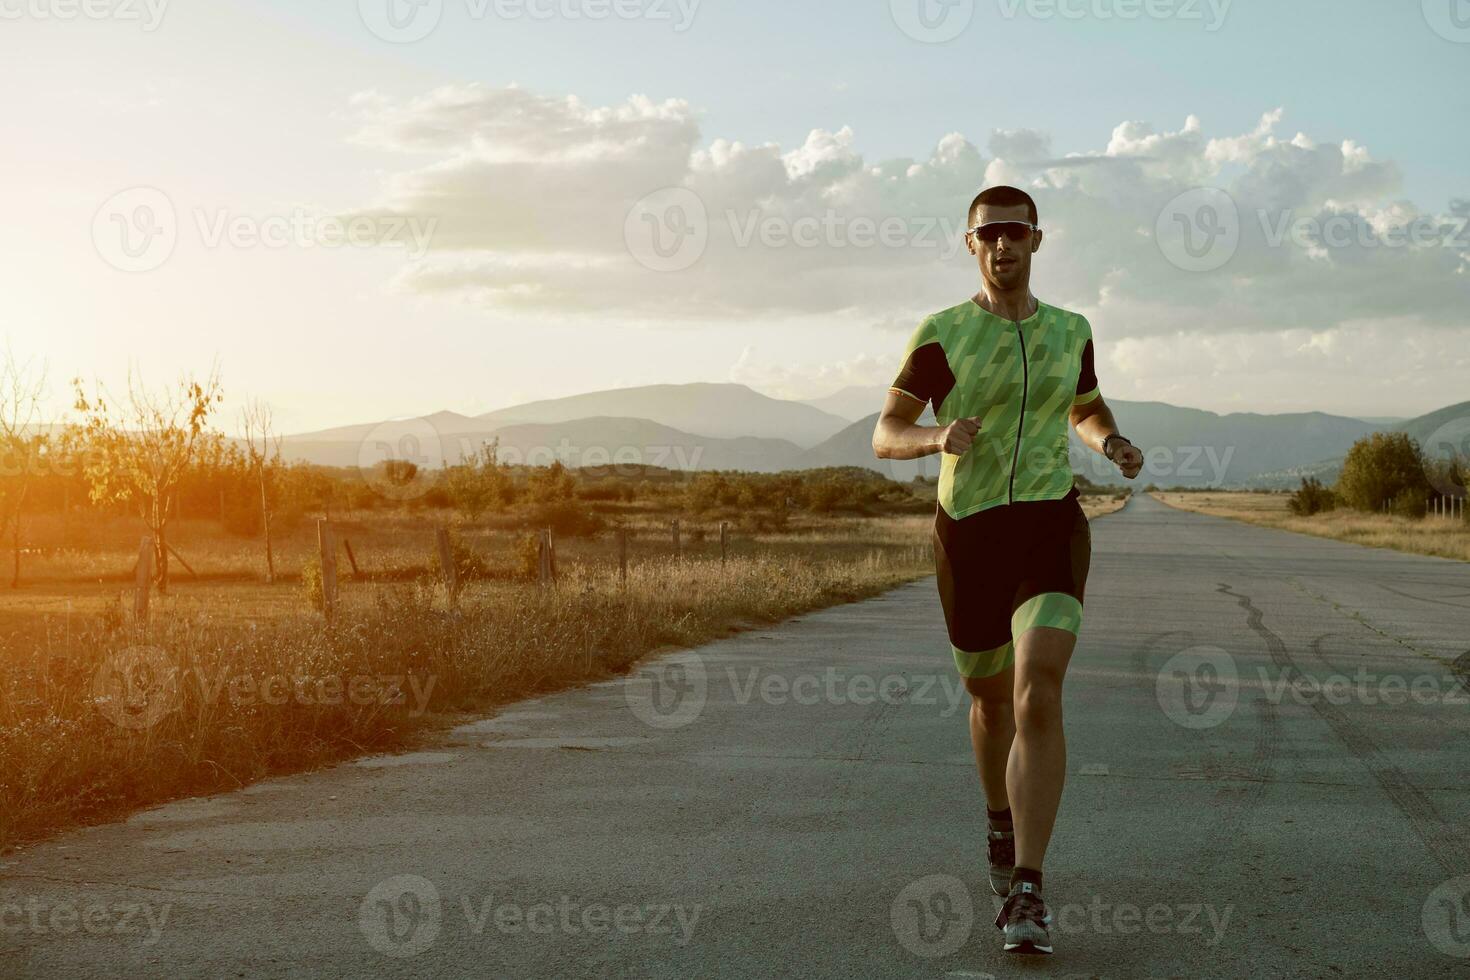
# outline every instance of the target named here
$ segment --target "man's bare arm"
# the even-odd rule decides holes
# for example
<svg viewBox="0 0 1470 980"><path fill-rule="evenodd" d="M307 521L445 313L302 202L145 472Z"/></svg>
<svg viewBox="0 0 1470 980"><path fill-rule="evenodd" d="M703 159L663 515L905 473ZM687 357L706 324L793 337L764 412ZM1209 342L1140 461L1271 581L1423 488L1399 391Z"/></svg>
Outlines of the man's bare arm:
<svg viewBox="0 0 1470 980"><path fill-rule="evenodd" d="M1101 395L1082 406L1074 406L1070 413L1070 420L1079 437L1091 449L1105 456L1104 445L1109 435L1120 435L1115 418ZM1113 454L1110 458L1130 480L1140 472L1143 461L1142 452L1132 445L1119 442L1113 446Z"/></svg>
<svg viewBox="0 0 1470 980"><path fill-rule="evenodd" d="M968 450L979 431L979 420L973 418L959 419L946 426L926 426L915 424L925 407L925 403L890 389L873 435L872 444L876 458L904 460L913 459L944 452L959 455Z"/></svg>

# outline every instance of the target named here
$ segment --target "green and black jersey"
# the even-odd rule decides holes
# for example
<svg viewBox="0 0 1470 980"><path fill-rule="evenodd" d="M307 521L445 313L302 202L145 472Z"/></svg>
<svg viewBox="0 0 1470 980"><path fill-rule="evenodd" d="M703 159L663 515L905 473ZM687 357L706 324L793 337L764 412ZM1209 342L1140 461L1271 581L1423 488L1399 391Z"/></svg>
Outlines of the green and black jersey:
<svg viewBox="0 0 1470 980"><path fill-rule="evenodd" d="M942 454L937 500L948 516L957 520L999 505L1017 502L1055 500L1075 494L1068 442L1070 408L1099 398L1090 324L1084 316L1039 302L1035 314L1020 322L1003 319L970 300L926 318L913 333L905 350L904 363L891 389L932 405L938 424L946 425L960 418L979 417L981 427L971 448L964 455Z"/></svg>

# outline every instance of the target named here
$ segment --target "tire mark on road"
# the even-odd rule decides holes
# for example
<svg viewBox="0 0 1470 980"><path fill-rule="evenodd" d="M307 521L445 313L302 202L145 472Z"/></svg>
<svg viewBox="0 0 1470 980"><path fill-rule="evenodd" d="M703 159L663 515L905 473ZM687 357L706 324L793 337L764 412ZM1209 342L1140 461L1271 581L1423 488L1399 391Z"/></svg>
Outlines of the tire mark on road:
<svg viewBox="0 0 1470 980"><path fill-rule="evenodd" d="M1314 697L1308 704L1324 721L1353 758L1359 760L1380 788L1404 817L1431 856L1447 875L1454 877L1470 869L1470 852L1461 833L1448 823L1421 789L1412 783L1405 772L1380 756L1377 746L1363 725L1353 720L1344 707L1322 697ZM1312 651L1315 657L1331 670L1332 666L1321 646L1329 633L1312 640Z"/></svg>

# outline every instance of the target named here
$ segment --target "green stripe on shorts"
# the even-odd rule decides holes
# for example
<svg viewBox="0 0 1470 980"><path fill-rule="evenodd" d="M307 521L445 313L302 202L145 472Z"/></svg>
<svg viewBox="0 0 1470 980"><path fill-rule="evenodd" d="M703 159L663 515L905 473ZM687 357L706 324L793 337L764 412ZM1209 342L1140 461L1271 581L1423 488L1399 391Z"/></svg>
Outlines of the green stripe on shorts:
<svg viewBox="0 0 1470 980"><path fill-rule="evenodd" d="M1082 606L1076 597L1065 593L1051 592L1040 594L1029 599L1016 609L1012 617L1012 637L1018 637L1027 630L1036 627L1047 627L1066 631L1075 635L1079 632L1082 618Z"/></svg>
<svg viewBox="0 0 1470 980"><path fill-rule="evenodd" d="M1014 665L1014 645L1010 641L1005 644L989 651L971 652L963 651L951 644L956 665L961 676L968 678L980 678L992 676Z"/></svg>

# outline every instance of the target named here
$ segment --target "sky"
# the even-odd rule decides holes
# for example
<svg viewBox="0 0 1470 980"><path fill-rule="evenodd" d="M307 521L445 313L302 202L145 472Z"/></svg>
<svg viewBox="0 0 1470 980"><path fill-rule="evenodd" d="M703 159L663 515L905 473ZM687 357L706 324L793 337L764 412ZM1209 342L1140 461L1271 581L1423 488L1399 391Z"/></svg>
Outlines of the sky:
<svg viewBox="0 0 1470 980"><path fill-rule="evenodd" d="M739 382L776 397L819 398L847 385L886 386L918 321L973 294L978 275L958 242L969 198L986 184L1016 183L1037 197L1045 236L1032 287L1041 300L1084 313L1093 327L1104 394L1230 412L1324 411L1361 417L1412 416L1470 398L1470 175L1470 3L1272 0L274 0L0 0L0 214L0 336L17 358L46 371L50 417L67 411L74 376L119 389L131 369L155 387L217 363L227 398L218 421L229 432L246 397L267 401L285 432L449 410L473 415L526 401L649 383Z"/></svg>

